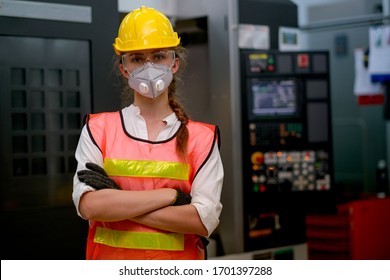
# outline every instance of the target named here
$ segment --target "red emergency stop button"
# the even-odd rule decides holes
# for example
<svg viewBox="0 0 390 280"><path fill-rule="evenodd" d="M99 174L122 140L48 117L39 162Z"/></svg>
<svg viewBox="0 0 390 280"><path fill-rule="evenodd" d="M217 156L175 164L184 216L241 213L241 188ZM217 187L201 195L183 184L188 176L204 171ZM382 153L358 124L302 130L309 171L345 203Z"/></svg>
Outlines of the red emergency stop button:
<svg viewBox="0 0 390 280"><path fill-rule="evenodd" d="M256 152L251 155L251 160L252 164L256 165L263 164L264 162L264 154L261 152Z"/></svg>

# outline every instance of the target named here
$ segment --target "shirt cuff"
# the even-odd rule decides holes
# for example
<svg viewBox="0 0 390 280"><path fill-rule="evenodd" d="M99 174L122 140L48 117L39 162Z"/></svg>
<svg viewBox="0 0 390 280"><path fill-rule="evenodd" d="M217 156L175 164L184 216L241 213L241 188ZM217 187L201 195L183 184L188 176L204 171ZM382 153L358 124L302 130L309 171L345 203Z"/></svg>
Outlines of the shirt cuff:
<svg viewBox="0 0 390 280"><path fill-rule="evenodd" d="M212 211L203 205L199 204L201 203L193 203L192 204L196 209L204 226L206 227L208 233L206 237L210 237L210 236L219 224L219 220L218 216L211 215L213 211ZM222 204L220 204L219 203L217 212L221 213L222 208Z"/></svg>

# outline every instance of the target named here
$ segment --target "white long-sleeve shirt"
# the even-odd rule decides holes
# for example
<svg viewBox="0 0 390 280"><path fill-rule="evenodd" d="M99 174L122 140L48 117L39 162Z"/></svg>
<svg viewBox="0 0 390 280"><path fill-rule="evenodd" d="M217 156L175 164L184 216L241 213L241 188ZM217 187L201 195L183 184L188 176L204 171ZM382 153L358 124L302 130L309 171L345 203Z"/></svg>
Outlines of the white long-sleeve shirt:
<svg viewBox="0 0 390 280"><path fill-rule="evenodd" d="M191 193L192 198L191 203L197 210L200 217L204 225L208 231L208 237L213 232L219 223L219 217L222 210L222 206L220 199L224 174L223 167L218 147L218 145L215 145L210 157L198 173L193 182ZM94 191L95 189L78 180L77 171L84 169L87 162L93 162L103 167L103 158L99 149L92 141L85 125L81 133L75 156L78 163L76 173L74 177L73 192L72 197L77 210L78 215L82 217L79 211L79 204L81 196L85 193L90 191ZM138 138L147 140L148 138L146 123L137 106L131 105L122 110L125 128L128 133ZM164 119L166 124L157 137L156 141L163 141L173 136L179 128L181 123L173 113Z"/></svg>

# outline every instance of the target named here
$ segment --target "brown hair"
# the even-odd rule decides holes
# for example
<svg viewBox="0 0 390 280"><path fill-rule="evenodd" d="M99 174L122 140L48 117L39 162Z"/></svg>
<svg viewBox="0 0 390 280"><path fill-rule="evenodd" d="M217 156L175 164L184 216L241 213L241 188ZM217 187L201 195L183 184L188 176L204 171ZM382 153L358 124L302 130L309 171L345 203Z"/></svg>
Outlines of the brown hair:
<svg viewBox="0 0 390 280"><path fill-rule="evenodd" d="M179 67L178 71L174 74L173 79L171 83L168 88L168 97L169 105L172 110L176 115L181 124L176 136L176 152L181 160L186 162L187 160L188 132L187 125L189 118L184 109L183 104L179 101L179 97L177 94L177 83L181 81L181 77L182 73L186 67L187 63L187 51L183 46L179 46L174 49L176 57L179 59ZM123 77L118 67L121 62L121 56L115 56L114 69L120 79L122 89L120 95L122 103L122 107L126 107L132 104L134 96L133 94L133 90L128 86L127 79Z"/></svg>

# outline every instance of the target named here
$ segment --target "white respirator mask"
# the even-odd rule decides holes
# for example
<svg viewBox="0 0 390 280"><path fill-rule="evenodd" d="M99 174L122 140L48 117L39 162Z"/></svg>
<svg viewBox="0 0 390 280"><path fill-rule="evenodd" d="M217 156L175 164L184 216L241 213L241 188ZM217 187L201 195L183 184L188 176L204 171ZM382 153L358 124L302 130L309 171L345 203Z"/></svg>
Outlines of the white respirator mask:
<svg viewBox="0 0 390 280"><path fill-rule="evenodd" d="M170 67L166 65L160 64L154 64L148 61L147 63L131 72L128 77L128 83L131 88L139 93L144 96L152 99L157 97L165 91L168 87L173 79L173 75L171 71L172 66Z"/></svg>

